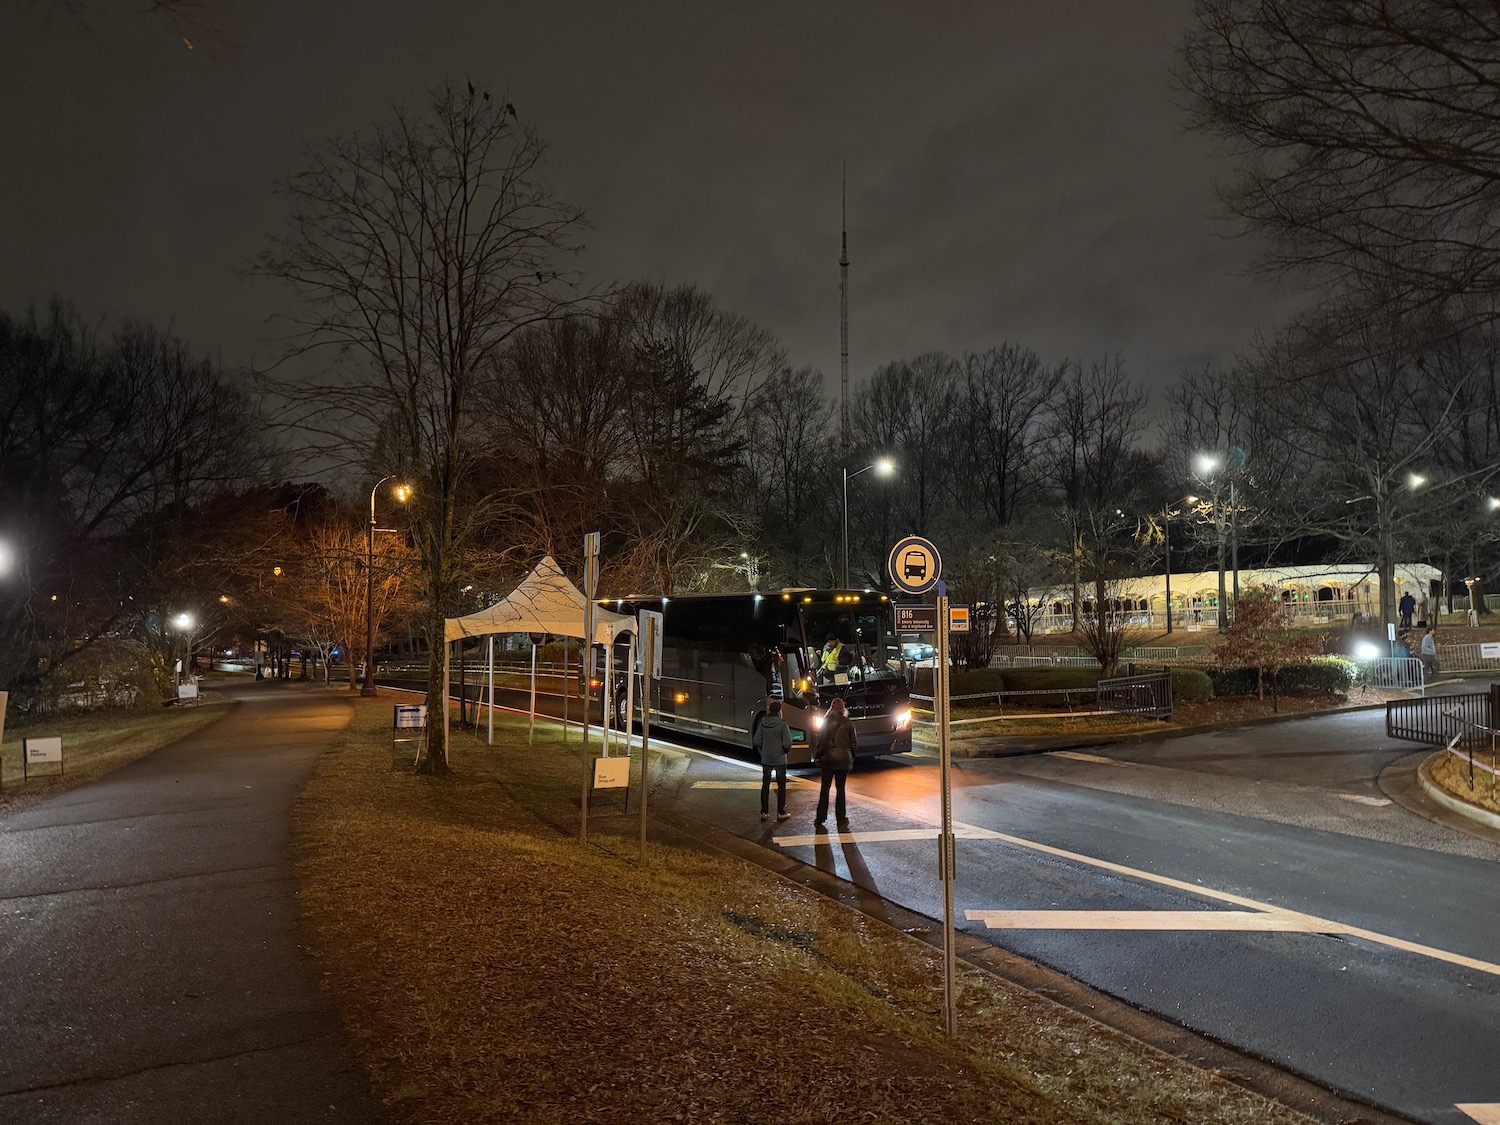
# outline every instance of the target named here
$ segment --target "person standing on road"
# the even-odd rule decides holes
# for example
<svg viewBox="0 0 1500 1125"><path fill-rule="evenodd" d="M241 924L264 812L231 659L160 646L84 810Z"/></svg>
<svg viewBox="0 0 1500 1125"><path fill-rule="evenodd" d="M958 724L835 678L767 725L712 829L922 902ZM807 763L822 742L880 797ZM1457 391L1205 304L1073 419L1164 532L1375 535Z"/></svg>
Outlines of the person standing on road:
<svg viewBox="0 0 1500 1125"><path fill-rule="evenodd" d="M1429 627L1422 637L1420 647L1420 657L1429 676L1436 675L1439 670L1436 647L1435 630Z"/></svg>
<svg viewBox="0 0 1500 1125"><path fill-rule="evenodd" d="M760 757L762 768L762 783L760 793L760 820L769 820L769 794L773 773L777 786L777 821L785 821L789 816L786 807L787 781L787 756L792 744L791 730L782 717L782 700L774 699L768 703L768 711L761 719L752 738L753 744Z"/></svg>
<svg viewBox="0 0 1500 1125"><path fill-rule="evenodd" d="M845 791L847 776L853 767L857 748L857 735L843 699L835 698L829 707L814 758L822 770L820 793L815 819L815 827L821 829L825 826L828 810L830 786L837 786L835 813L839 828L847 825L846 795Z"/></svg>
<svg viewBox="0 0 1500 1125"><path fill-rule="evenodd" d="M1410 630L1413 625L1413 618L1416 608L1416 600L1408 589L1403 595L1399 602L1400 626L1402 630Z"/></svg>

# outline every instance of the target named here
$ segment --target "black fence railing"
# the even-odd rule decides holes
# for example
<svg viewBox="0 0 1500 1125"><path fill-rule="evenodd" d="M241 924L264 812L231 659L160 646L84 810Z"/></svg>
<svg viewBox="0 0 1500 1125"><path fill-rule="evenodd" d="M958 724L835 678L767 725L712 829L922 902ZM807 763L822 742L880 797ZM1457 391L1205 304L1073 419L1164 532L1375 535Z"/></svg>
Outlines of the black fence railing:
<svg viewBox="0 0 1500 1125"><path fill-rule="evenodd" d="M1099 680L1097 689L1098 709L1102 712L1108 711L1138 715L1169 721L1173 714L1172 674L1165 668L1160 671Z"/></svg>
<svg viewBox="0 0 1500 1125"><path fill-rule="evenodd" d="M1386 706L1386 734L1390 737L1431 745L1446 745L1458 734L1458 746L1489 746L1488 729L1494 725L1500 688L1499 683L1486 692L1447 695L1389 701Z"/></svg>

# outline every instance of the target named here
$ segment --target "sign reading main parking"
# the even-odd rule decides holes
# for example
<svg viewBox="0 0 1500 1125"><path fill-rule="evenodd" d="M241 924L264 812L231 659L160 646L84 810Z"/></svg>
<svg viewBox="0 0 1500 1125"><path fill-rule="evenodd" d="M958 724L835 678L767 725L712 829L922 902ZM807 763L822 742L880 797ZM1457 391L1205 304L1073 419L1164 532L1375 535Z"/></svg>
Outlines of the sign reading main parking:
<svg viewBox="0 0 1500 1125"><path fill-rule="evenodd" d="M919 536L908 536L897 543L888 557L888 571L893 585L903 592L914 595L924 594L935 586L941 576L942 565L940 553L932 542Z"/></svg>

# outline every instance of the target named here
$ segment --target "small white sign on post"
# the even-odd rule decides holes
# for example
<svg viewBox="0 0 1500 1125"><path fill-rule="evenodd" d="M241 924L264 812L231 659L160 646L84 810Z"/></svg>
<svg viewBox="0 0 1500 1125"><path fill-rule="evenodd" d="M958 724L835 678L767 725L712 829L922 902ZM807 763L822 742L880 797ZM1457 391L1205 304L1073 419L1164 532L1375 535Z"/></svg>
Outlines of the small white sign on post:
<svg viewBox="0 0 1500 1125"><path fill-rule="evenodd" d="M184 683L177 686L177 696L179 700L188 700L197 701L199 694L199 689L197 683Z"/></svg>
<svg viewBox="0 0 1500 1125"><path fill-rule="evenodd" d="M618 756L614 757L594 759L593 789L619 788L628 788L630 772L631 760L629 756Z"/></svg>
<svg viewBox="0 0 1500 1125"><path fill-rule="evenodd" d="M1480 648L1481 659L1500 659L1500 643L1481 643ZM3 724L0 724L0 732L3 732Z"/></svg>
<svg viewBox="0 0 1500 1125"><path fill-rule="evenodd" d="M23 738L23 780L29 779L29 771L36 764L58 763L61 775L63 767L62 737Z"/></svg>
<svg viewBox="0 0 1500 1125"><path fill-rule="evenodd" d="M394 709L393 722L393 729L401 730L426 728L426 721L427 709L425 705L396 705Z"/></svg>

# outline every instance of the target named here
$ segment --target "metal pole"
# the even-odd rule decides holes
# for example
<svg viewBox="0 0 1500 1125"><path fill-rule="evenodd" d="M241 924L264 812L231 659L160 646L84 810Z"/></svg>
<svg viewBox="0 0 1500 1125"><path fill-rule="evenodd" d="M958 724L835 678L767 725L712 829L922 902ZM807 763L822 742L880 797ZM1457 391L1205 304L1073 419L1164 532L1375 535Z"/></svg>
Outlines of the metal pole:
<svg viewBox="0 0 1500 1125"><path fill-rule="evenodd" d="M488 695L488 744L493 745L494 704L494 634L487 636L488 648L488 683L487 687Z"/></svg>
<svg viewBox="0 0 1500 1125"><path fill-rule="evenodd" d="M1166 586L1166 633L1171 634L1173 630L1170 577L1171 573L1170 550L1170 522L1171 514L1170 509L1164 517L1165 580Z"/></svg>
<svg viewBox="0 0 1500 1125"><path fill-rule="evenodd" d="M1231 552L1233 575L1233 598L1236 609L1240 594L1237 540L1237 501L1235 480L1230 478L1230 526Z"/></svg>
<svg viewBox="0 0 1500 1125"><path fill-rule="evenodd" d="M606 758L610 753L612 728L613 674L613 644L611 643L605 650L605 673L601 690L601 710L603 751Z"/></svg>
<svg viewBox="0 0 1500 1125"><path fill-rule="evenodd" d="M642 722L639 842L639 859L644 864L647 838L647 810L649 787L649 733L652 695L651 688L653 655L655 651L655 636L656 620L648 616L642 654Z"/></svg>
<svg viewBox="0 0 1500 1125"><path fill-rule="evenodd" d="M842 467L842 551L841 586L847 589L849 584L848 569L848 484L849 474L846 465ZM847 432L844 439L847 440Z"/></svg>
<svg viewBox="0 0 1500 1125"><path fill-rule="evenodd" d="M376 524L375 497L380 485L391 477L382 477L371 489L369 506L370 512L367 532L366 647L365 674L360 694L365 697L372 697L376 695L373 661L374 628L373 619L373 547ZM444 687L446 701L446 683Z"/></svg>
<svg viewBox="0 0 1500 1125"><path fill-rule="evenodd" d="M562 679L563 691L563 740L565 745L567 741L569 724L569 707L571 688L570 675L568 667L569 643L569 638L564 637L563 646Z"/></svg>
<svg viewBox="0 0 1500 1125"><path fill-rule="evenodd" d="M1228 623L1225 572L1225 534L1223 509L1219 502L1219 489L1216 483L1213 494L1213 503L1217 535L1218 563L1218 631L1222 634L1227 632Z"/></svg>
<svg viewBox="0 0 1500 1125"><path fill-rule="evenodd" d="M626 706L623 727L626 751L628 756L630 745L634 712L634 695L636 670L636 656L638 649L636 637L633 632L630 636L627 661L626 684Z"/></svg>
<svg viewBox="0 0 1500 1125"><path fill-rule="evenodd" d="M530 725L528 741L529 746L534 744L534 738L536 714L536 685L537 651L539 646L533 644L531 654L530 710Z"/></svg>
<svg viewBox="0 0 1500 1125"><path fill-rule="evenodd" d="M937 602L938 613L937 650L934 665L934 708L936 713L940 760L942 824L940 834L940 870L943 886L943 927L945 1032L950 1036L956 1035L954 880L955 845L953 831L951 756L949 732L949 602L945 586L941 586Z"/></svg>

